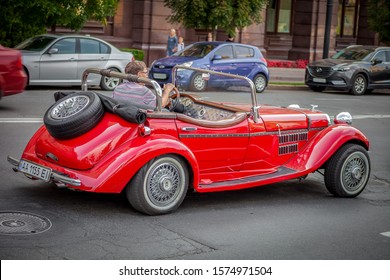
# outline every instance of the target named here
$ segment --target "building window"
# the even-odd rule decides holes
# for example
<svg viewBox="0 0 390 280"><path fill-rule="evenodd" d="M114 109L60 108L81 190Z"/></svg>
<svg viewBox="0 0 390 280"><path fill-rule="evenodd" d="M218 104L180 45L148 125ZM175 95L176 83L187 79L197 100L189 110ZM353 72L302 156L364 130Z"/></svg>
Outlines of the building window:
<svg viewBox="0 0 390 280"><path fill-rule="evenodd" d="M356 33L357 25L358 20L359 0L339 0L338 13L338 23L336 31L336 34L341 37L356 37Z"/></svg>
<svg viewBox="0 0 390 280"><path fill-rule="evenodd" d="M292 4L292 0L271 0L267 9L266 31L269 33L290 33L291 29L291 22Z"/></svg>

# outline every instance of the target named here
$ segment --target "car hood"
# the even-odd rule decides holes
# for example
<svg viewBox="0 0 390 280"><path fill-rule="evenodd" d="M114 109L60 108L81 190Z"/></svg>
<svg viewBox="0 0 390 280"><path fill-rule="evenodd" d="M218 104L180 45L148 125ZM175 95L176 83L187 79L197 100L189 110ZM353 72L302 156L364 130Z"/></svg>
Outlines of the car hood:
<svg viewBox="0 0 390 280"><path fill-rule="evenodd" d="M163 58L156 61L154 64L155 67L162 65L166 67L173 67L176 65L181 64L192 61L198 60L199 58L194 57L176 56L171 56L169 57Z"/></svg>
<svg viewBox="0 0 390 280"><path fill-rule="evenodd" d="M329 122L330 120L327 114L320 111L302 108L290 108L266 105L261 105L258 110L260 118L263 121L265 129L269 132L279 131L284 131L304 129L310 129L323 128L329 126ZM250 105L228 103L221 103L231 107L236 107L248 113L251 109Z"/></svg>
<svg viewBox="0 0 390 280"><path fill-rule="evenodd" d="M323 67L331 67L339 65L348 65L356 63L356 61L346 60L336 59L328 58L326 59L318 60L313 62L309 64L309 66L314 67L320 66Z"/></svg>

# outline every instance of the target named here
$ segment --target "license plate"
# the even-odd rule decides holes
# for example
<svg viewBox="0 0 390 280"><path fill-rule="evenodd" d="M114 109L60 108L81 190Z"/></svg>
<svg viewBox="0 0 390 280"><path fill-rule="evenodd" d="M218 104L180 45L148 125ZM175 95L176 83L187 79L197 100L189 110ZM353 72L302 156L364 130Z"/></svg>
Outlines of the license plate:
<svg viewBox="0 0 390 280"><path fill-rule="evenodd" d="M155 79L166 79L167 77L167 75L163 73L154 73L153 76Z"/></svg>
<svg viewBox="0 0 390 280"><path fill-rule="evenodd" d="M313 78L313 82L322 83L326 83L326 79L320 78Z"/></svg>
<svg viewBox="0 0 390 280"><path fill-rule="evenodd" d="M21 160L19 164L18 169L19 171L37 178L47 182L50 181L51 174L52 170L49 168L44 167L40 165L30 162L29 161Z"/></svg>

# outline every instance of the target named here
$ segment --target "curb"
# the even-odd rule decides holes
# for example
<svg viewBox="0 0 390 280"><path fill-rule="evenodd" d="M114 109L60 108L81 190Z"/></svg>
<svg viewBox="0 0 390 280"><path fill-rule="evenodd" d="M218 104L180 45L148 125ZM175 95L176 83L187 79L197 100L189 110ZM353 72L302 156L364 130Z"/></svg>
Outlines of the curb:
<svg viewBox="0 0 390 280"><path fill-rule="evenodd" d="M278 85L268 84L268 87L267 85L266 90L295 90L300 91L309 90L309 87L308 87L304 85Z"/></svg>

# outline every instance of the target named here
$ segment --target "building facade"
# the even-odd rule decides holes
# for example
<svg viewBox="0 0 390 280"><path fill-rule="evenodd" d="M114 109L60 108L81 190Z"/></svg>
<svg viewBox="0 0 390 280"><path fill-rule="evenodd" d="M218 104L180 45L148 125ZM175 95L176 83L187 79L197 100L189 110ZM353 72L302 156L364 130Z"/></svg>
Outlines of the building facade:
<svg viewBox="0 0 390 280"><path fill-rule="evenodd" d="M329 55L350 44L361 44L374 45L378 44L377 36L372 32L368 30L367 17L367 0L306 0L271 0L266 10L262 12L263 24L253 25L237 31L234 41L254 45L260 48L265 56L270 59L281 59L290 60L303 59L312 61L322 58L323 54L327 8L331 7L332 13L329 42ZM186 45L198 41L209 40L209 32L205 30L186 29L181 26L168 23L167 18L170 14L170 9L164 6L163 0L120 0L116 15L112 17L107 26L86 25L82 31L105 39L119 47L142 49L145 53L145 62L150 65L155 59L165 56L165 48L170 28L175 28L179 36L184 37ZM228 35L222 30L218 30L216 40L225 41Z"/></svg>

